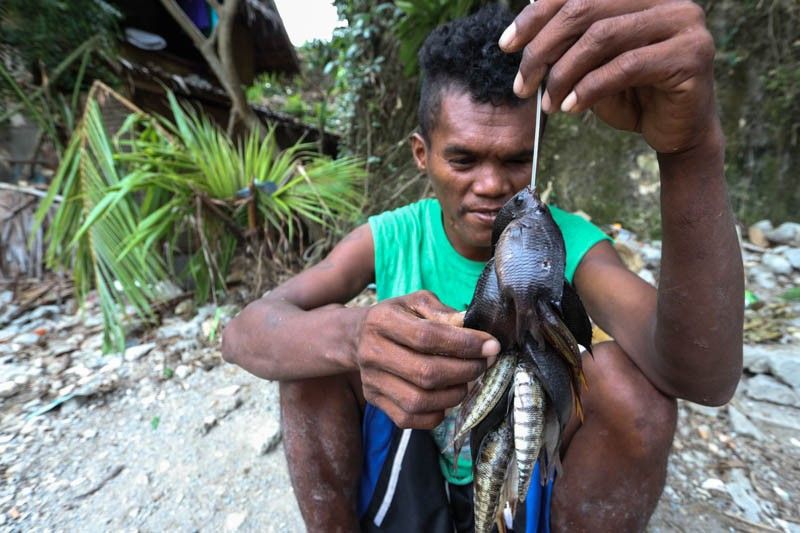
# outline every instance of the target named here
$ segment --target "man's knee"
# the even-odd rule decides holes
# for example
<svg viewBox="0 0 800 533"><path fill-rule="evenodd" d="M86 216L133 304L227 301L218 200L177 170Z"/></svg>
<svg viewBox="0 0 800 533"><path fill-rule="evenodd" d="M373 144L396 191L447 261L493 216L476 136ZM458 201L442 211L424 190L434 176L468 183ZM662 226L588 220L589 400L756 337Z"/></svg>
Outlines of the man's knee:
<svg viewBox="0 0 800 533"><path fill-rule="evenodd" d="M338 387L339 389L336 377L326 377L322 378L313 378L279 382L279 394L281 405L302 408L316 398L320 390L324 390L329 393L334 393Z"/></svg>
<svg viewBox="0 0 800 533"><path fill-rule="evenodd" d="M343 458L338 455L359 455L358 448L361 436L360 429L361 414L358 401L352 391L352 384L346 375L280 382L280 392L281 425L283 430L285 449L290 464L296 463L303 468L310 457L325 458L325 454L334 454L325 461L336 462ZM340 464L331 464L334 470L339 470Z"/></svg>
<svg viewBox="0 0 800 533"><path fill-rule="evenodd" d="M620 446L620 451L637 461L666 460L673 440L677 419L676 401L657 390L641 372L616 342L605 342L594 348L595 359L587 358L586 363L587 380L589 388L587 416L598 416Z"/></svg>
<svg viewBox="0 0 800 533"><path fill-rule="evenodd" d="M356 413L363 405L363 394L360 390L360 382L357 376L342 374L338 375L279 382L279 392L281 411L284 418L307 413L318 415L323 415L327 412L339 412L353 409Z"/></svg>

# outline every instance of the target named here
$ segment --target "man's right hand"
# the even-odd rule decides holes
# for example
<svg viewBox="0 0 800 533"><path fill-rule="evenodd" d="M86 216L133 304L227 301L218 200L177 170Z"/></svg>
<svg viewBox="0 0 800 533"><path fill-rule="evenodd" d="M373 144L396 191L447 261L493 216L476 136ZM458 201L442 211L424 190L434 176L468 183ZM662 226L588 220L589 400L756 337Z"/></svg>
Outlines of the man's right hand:
<svg viewBox="0 0 800 533"><path fill-rule="evenodd" d="M419 291L405 296L383 301L367 310L358 334L355 357L359 368L366 401L380 408L401 428L431 429L442 421L446 409L456 406L463 400L467 392L467 384L480 376L487 366L487 360L500 352L500 343L488 333L461 327L464 316L441 303L436 296L427 291Z"/></svg>

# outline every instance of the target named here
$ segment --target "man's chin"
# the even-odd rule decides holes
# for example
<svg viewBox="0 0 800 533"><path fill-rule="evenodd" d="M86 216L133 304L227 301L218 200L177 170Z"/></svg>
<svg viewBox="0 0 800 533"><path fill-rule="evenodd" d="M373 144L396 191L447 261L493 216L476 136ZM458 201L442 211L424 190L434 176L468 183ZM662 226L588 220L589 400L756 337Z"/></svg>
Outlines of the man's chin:
<svg viewBox="0 0 800 533"><path fill-rule="evenodd" d="M472 246L480 248L485 247L491 247L492 225L487 226L482 224L471 224L469 238Z"/></svg>

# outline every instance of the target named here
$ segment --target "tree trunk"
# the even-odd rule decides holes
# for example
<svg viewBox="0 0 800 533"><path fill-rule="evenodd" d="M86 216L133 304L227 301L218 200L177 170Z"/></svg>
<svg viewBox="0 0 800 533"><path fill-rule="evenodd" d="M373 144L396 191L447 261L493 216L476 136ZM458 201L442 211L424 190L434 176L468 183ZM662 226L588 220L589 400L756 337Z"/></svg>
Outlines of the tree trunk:
<svg viewBox="0 0 800 533"><path fill-rule="evenodd" d="M238 119L242 120L248 129L263 132L263 127L258 117L248 104L233 58L232 34L239 4L239 0L226 0L223 5L216 1L211 2L212 8L217 12L219 23L207 39L199 30L175 0L161 0L162 4L190 38L201 53L211 69L227 93L231 101L231 118L228 125L228 133L231 133Z"/></svg>

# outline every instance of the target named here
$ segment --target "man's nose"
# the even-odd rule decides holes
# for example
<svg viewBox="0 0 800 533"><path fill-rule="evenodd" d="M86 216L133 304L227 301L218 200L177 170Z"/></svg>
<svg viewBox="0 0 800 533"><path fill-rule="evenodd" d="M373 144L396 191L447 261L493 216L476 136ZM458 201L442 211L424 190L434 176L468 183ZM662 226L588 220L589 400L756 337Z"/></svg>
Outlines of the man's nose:
<svg viewBox="0 0 800 533"><path fill-rule="evenodd" d="M494 197L506 195L510 186L510 182L501 170L494 165L483 165L478 171L478 173L473 184L473 193L479 196Z"/></svg>

